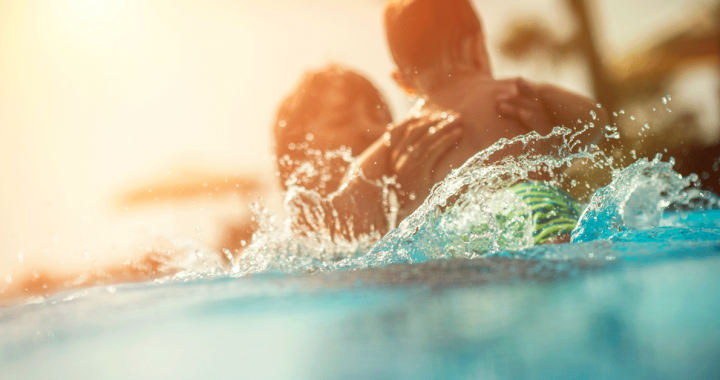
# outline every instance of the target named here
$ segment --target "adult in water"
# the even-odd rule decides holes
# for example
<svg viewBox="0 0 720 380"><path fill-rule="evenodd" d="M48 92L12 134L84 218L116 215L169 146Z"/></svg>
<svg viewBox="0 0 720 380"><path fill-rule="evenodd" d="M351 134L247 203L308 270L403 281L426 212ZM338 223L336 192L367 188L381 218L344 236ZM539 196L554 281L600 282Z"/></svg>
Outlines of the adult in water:
<svg viewBox="0 0 720 380"><path fill-rule="evenodd" d="M364 76L337 65L332 65L323 69L306 73L300 83L280 105L274 129L280 181L285 189L291 188L286 200L292 210L290 214L291 224L297 233L319 232L349 238L376 232L383 234L394 224L388 218L387 193L382 183L383 177L397 176L402 179L417 175L430 179L436 162L458 142L461 132L459 121L446 118L425 117L406 121L398 125L393 124L387 104L378 90ZM405 156L392 153L406 148L407 132L411 127L415 132L412 136L416 152L421 154L418 159L407 160ZM327 153L346 147L357 157L352 165L341 156Z"/></svg>
<svg viewBox="0 0 720 380"><path fill-rule="evenodd" d="M521 78L502 80L494 79L479 18L468 0L389 0L386 4L384 16L386 35L390 51L397 68L392 75L399 85L409 94L421 98L420 115L430 115L442 112L462 115L464 132L457 147L438 161L429 180L416 175L400 185L409 193L425 193L428 187L444 179L450 171L466 162L469 158L503 138L510 139L534 131L544 135L549 133L554 126L563 126L575 131L582 129L585 124L596 126L580 136L584 144L595 142L607 120L607 113L597 107L595 101L551 85L533 83ZM566 198L542 182L536 182L532 189L533 194L541 193L552 203L565 203ZM499 160L508 155L520 155L523 149L505 149L491 158ZM406 212L412 211L422 203L422 198L405 201ZM568 227L549 235L548 240L569 232ZM408 147L413 147L412 136L405 138ZM518 194L526 193L528 187L517 188ZM411 135L417 132L411 128L407 131ZM546 219L544 215L537 214L540 219ZM577 209L573 204L566 209Z"/></svg>
<svg viewBox="0 0 720 380"><path fill-rule="evenodd" d="M282 189L286 191L289 185L295 185L314 190L325 196L338 189L348 165L342 154L329 155L325 153L346 149L350 155L359 155L381 136L392 121L391 113L382 95L367 78L349 69L333 64L321 69L306 72L299 83L280 104L273 127L276 155ZM302 170L305 163L312 164L306 170Z"/></svg>

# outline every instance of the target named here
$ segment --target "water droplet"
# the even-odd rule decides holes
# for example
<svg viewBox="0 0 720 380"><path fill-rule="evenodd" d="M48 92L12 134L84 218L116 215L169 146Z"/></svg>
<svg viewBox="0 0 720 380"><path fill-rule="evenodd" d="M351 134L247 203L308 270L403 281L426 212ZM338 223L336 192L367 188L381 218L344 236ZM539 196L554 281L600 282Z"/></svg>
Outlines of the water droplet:
<svg viewBox="0 0 720 380"><path fill-rule="evenodd" d="M233 268L235 267L235 262L234 257L232 254L228 249L224 248L222 250L228 260Z"/></svg>
<svg viewBox="0 0 720 380"><path fill-rule="evenodd" d="M634 121L635 119L635 117L634 116L630 116L630 120Z"/></svg>
<svg viewBox="0 0 720 380"><path fill-rule="evenodd" d="M314 135L311 133L307 133L305 137L306 141L309 141L310 142L314 140Z"/></svg>
<svg viewBox="0 0 720 380"><path fill-rule="evenodd" d="M278 125L282 128L286 127L287 124L285 120L280 120L282 121L279 121Z"/></svg>
<svg viewBox="0 0 720 380"><path fill-rule="evenodd" d="M17 254L17 258L19 263L23 263L24 259L24 254L22 252L18 252Z"/></svg>
<svg viewBox="0 0 720 380"><path fill-rule="evenodd" d="M613 112L613 116L617 117L618 116L617 112Z"/></svg>
<svg viewBox="0 0 720 380"><path fill-rule="evenodd" d="M619 113L620 114L625 114L625 111L624 110L620 110Z"/></svg>
<svg viewBox="0 0 720 380"><path fill-rule="evenodd" d="M665 104L667 104L668 101L666 97L663 97L662 99L662 103Z"/></svg>
<svg viewBox="0 0 720 380"><path fill-rule="evenodd" d="M596 105L597 108L601 108L603 106L599 103L597 104Z"/></svg>
<svg viewBox="0 0 720 380"><path fill-rule="evenodd" d="M590 113L591 116L593 120L597 120L597 113L596 115L595 111L591 110Z"/></svg>
<svg viewBox="0 0 720 380"><path fill-rule="evenodd" d="M12 284L13 280L11 275L10 274L6 274L5 279L8 284Z"/></svg>
<svg viewBox="0 0 720 380"><path fill-rule="evenodd" d="M110 293L116 293L116 287L114 286L107 286L106 289L107 292Z"/></svg>

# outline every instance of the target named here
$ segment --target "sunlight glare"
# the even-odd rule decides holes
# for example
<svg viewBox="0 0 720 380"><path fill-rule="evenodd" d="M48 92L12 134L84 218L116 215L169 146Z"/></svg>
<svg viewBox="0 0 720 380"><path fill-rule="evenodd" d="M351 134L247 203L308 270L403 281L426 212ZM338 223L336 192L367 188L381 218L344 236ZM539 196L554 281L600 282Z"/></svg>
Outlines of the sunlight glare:
<svg viewBox="0 0 720 380"><path fill-rule="evenodd" d="M123 0L66 0L67 4L74 14L86 22L99 23L109 20L117 15L120 11L123 4Z"/></svg>

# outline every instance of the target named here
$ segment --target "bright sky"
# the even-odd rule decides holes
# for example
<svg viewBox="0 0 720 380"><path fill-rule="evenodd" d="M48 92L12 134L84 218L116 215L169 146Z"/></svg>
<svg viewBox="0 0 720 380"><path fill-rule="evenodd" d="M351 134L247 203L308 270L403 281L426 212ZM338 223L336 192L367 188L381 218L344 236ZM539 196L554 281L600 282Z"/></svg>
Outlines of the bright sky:
<svg viewBox="0 0 720 380"><path fill-rule="evenodd" d="M218 219L208 210L180 214L158 209L132 214L119 210L111 202L121 189L185 164L218 171L262 173L273 183L269 127L279 99L296 83L303 70L337 60L368 74L387 95L397 116L406 111L407 102L388 77L392 67L386 50L380 18L381 1L302 0L0 0L0 211L0 281L5 273L19 271L30 259L75 265L83 260L83 252L94 249L99 256L141 231L154 231L164 235L186 235L197 226L208 230ZM684 10L701 0L597 1L601 28L609 38L604 51L627 51L682 17ZM539 15L563 34L570 30L568 13L559 7L561 0L507 1L477 0L491 44L499 38L501 29L511 17ZM549 80L583 92L588 90L583 68L570 63L561 69L544 65L519 65L494 57L497 73ZM245 205L233 204L234 213ZM25 264L17 261L22 251Z"/></svg>

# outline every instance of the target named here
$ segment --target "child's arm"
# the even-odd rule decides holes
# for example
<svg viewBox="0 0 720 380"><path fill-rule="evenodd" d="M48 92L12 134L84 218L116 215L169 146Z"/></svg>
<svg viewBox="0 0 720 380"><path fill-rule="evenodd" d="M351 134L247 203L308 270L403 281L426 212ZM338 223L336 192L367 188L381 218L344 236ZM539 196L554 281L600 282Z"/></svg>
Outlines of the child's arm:
<svg viewBox="0 0 720 380"><path fill-rule="evenodd" d="M402 220L420 206L429 195L431 189L435 183L433 174L439 159L445 156L449 150L456 146L463 131L459 116L453 115L445 118L433 116L426 116L420 119L406 130L402 139L392 146L390 170L395 177L398 185L398 198L399 204L398 221Z"/></svg>
<svg viewBox="0 0 720 380"><path fill-rule="evenodd" d="M299 192L292 195L287 201L294 205L293 227L296 231L319 230L327 230L333 237L340 236L351 238L377 231L384 235L389 229L384 190L382 184L383 176L396 175L401 188L398 196L401 209L409 209L423 201L428 194L431 184L432 172L438 159L457 141L461 133L459 123L425 117L418 119L410 119L397 125L390 125L387 132L357 158L355 165L360 171L351 169L339 189L324 200L307 192Z"/></svg>
<svg viewBox="0 0 720 380"><path fill-rule="evenodd" d="M385 234L389 228L382 185L382 176L395 176L398 186L399 220L417 208L428 195L433 184L432 175L437 162L458 140L462 133L461 126L457 117L444 119L439 117L424 116L419 118L411 118L399 124L389 126L387 133L359 156L356 163L362 171L363 176L349 174L348 186L342 186L334 201L335 206L345 205L345 211L338 210L339 215L352 218L354 236L376 231ZM367 181L376 182L375 186Z"/></svg>

